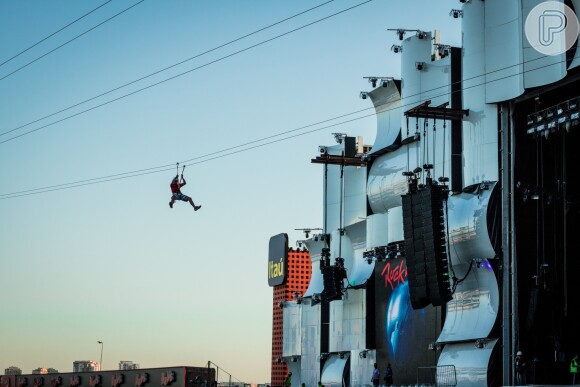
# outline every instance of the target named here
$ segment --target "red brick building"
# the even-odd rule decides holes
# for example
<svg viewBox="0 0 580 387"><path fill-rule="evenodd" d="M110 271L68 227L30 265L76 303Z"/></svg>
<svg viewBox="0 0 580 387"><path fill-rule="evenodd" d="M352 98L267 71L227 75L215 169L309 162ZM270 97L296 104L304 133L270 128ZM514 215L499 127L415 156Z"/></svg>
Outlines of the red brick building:
<svg viewBox="0 0 580 387"><path fill-rule="evenodd" d="M312 275L310 255L306 249L288 249L287 269L286 278L284 283L273 287L273 314L272 337L272 355L271 382L272 386L283 386L288 370L285 363L279 360L282 356L283 340L283 308L278 307L281 302L295 299L295 292L299 292L299 296L303 295L307 289Z"/></svg>

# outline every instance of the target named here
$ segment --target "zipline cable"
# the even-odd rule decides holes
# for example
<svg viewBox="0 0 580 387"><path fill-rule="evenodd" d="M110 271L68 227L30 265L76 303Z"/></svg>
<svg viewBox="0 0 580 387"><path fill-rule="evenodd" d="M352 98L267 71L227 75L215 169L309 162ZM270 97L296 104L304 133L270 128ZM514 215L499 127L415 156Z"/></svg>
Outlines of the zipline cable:
<svg viewBox="0 0 580 387"><path fill-rule="evenodd" d="M16 58L26 52L43 42L55 35L79 21L112 1L113 0L109 0L104 3L85 14L49 35L32 45L16 54L10 58L1 63L0 62L0 67Z"/></svg>
<svg viewBox="0 0 580 387"><path fill-rule="evenodd" d="M23 128L71 109L126 87L163 72L187 62L212 52L263 31L299 16L330 3L335 0L329 0L329 1L303 11L259 29L235 39L203 52L195 55L189 58L167 67L134 80L82 101L35 120L19 126L10 130L0 133L0 136L2 136Z"/></svg>

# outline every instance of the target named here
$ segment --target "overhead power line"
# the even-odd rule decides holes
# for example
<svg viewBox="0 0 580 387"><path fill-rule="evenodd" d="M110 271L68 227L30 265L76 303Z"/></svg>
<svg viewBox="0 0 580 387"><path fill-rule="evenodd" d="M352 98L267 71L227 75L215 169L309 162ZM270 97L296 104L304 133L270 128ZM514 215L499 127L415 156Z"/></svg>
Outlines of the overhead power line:
<svg viewBox="0 0 580 387"><path fill-rule="evenodd" d="M200 164L224 157L244 152L301 136L309 134L366 118L374 116L375 112L304 132L291 135L283 138L270 141L264 143L263 141L324 123L376 108L372 107L345 114L287 131L235 146L227 148L190 159L181 162L179 163L188 166ZM10 193L0 194L0 200L9 199L60 190L75 188L83 186L136 177L144 175L169 171L174 169L174 164L166 164L161 166L149 168L89 179L21 191L14 192ZM512 74L490 81L495 82L510 78L516 75L524 73L528 71L534 71L554 64L550 64L533 69L527 70L520 73ZM415 106L417 102L413 102L384 110L380 112L385 112L408 107ZM465 87L458 91L464 91L472 88L486 85L488 81L483 82ZM434 91L441 89L448 89L448 86L441 86L428 90L420 91L423 93ZM431 96L432 99L445 96L454 93L446 91L438 95ZM418 94L407 96L406 99L420 95ZM257 144L250 147L245 147L252 144ZM486 74L476 76L478 78Z"/></svg>
<svg viewBox="0 0 580 387"><path fill-rule="evenodd" d="M10 58L1 63L0 62L0 67L16 58L26 52L60 32L94 12L112 1L113 0L109 0L102 4L78 18L61 28L49 35L32 45L16 54Z"/></svg>
<svg viewBox="0 0 580 387"><path fill-rule="evenodd" d="M318 23L346 12L373 1L374 0L367 0L360 3L337 12L312 22L306 24L286 32L260 42L250 46L201 65L186 71L165 79L108 101L68 116L53 122L25 132L10 138L6 140L0 141L0 145L51 126L77 116L107 105L130 96L167 82L203 68L262 45ZM0 136L7 134L18 129L16 128L0 134Z"/></svg>
<svg viewBox="0 0 580 387"><path fill-rule="evenodd" d="M34 120L7 131L0 133L0 137L10 133L59 114L116 91L166 71L170 69L207 54L251 36L280 24L328 4L335 0L330 0L323 3L283 19L254 31L210 49L195 55L189 58L149 74L119 86L80 102Z"/></svg>
<svg viewBox="0 0 580 387"><path fill-rule="evenodd" d="M0 81L1 81L32 64L41 59L61 48L84 35L122 14L133 8L145 0L141 0L100 23L62 44L42 55L11 72L1 78L0 77Z"/></svg>

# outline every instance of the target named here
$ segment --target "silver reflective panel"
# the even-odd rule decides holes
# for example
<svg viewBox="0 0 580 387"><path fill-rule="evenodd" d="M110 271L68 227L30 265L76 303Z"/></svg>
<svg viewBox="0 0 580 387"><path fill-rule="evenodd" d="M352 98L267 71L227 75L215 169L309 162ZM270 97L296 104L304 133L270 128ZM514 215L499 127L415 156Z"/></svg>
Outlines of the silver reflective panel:
<svg viewBox="0 0 580 387"><path fill-rule="evenodd" d="M309 251L312 264L312 268L311 279L308 288L303 297L310 297L316 293L318 294L322 292L324 287L322 274L320 268L320 261L321 249L325 246L325 242L321 240L315 241L311 239L304 241Z"/></svg>
<svg viewBox="0 0 580 387"><path fill-rule="evenodd" d="M555 55L545 55L533 48L528 40L525 36L525 32L522 28L523 42L524 78L524 84L525 88L529 88L546 85L563 79L566 75L566 53ZM545 0L525 0L522 6L522 17L525 22L528 15L533 8L538 5L545 2ZM563 0L553 0L558 2L563 3Z"/></svg>
<svg viewBox="0 0 580 387"><path fill-rule="evenodd" d="M454 344L447 344L443 350L437 364L438 366L449 365L454 365L456 374L457 386L468 387L488 387L487 375L487 371L492 351L498 340L491 340L482 348L476 348L473 342Z"/></svg>
<svg viewBox="0 0 580 387"><path fill-rule="evenodd" d="M464 263L470 263L473 259L494 258L496 254L493 248L490 238L487 224L489 200L497 183L491 182L480 185L481 190L473 193L463 193L450 196L447 203L449 248L449 254L453 264Z"/></svg>
<svg viewBox="0 0 580 387"><path fill-rule="evenodd" d="M346 363L349 357L349 353L344 354L342 360L338 354L331 354L328 358L324 364L321 379L322 384L326 387L328 386L333 387L343 387L343 374Z"/></svg>
<svg viewBox="0 0 580 387"><path fill-rule="evenodd" d="M491 103L503 101L517 97L524 92L523 70L522 31L521 0L487 0L485 4L485 44L486 60L485 64L486 74L486 102Z"/></svg>
<svg viewBox="0 0 580 387"><path fill-rule="evenodd" d="M406 171L411 170L418 166L420 162L418 154L419 141L408 145L405 145L395 151L379 156L373 163L369 173L367 187L368 201L373 213L386 213L390 208L402 206L401 195L406 194L408 189L407 178L401 174Z"/></svg>
<svg viewBox="0 0 580 387"><path fill-rule="evenodd" d="M400 131L401 104L400 93L398 89L393 81L389 81L386 88L381 85L370 92L368 94L375 107L377 119L377 131L375 141L370 154L375 153L393 144L395 141Z"/></svg>
<svg viewBox="0 0 580 387"><path fill-rule="evenodd" d="M456 277L463 278L467 275L464 281L458 285L452 300L447 303L446 308L447 312L443 328L437 342L451 342L476 339L488 337L496 321L499 309L499 293L497 280L491 266L486 259L473 264L469 271L470 264L464 263L452 266Z"/></svg>
<svg viewBox="0 0 580 387"><path fill-rule="evenodd" d="M350 243L347 255L349 256L343 255L345 259L345 266L347 273L347 286L358 286L363 285L368 281L372 274L374 269L374 262L370 266L367 261L363 259L363 252L367 249L366 240L366 220L364 220L346 227L344 236L342 236L343 240L343 244Z"/></svg>
<svg viewBox="0 0 580 387"><path fill-rule="evenodd" d="M320 344L321 338L320 333L321 317L321 309L320 304L312 305L310 299L305 299L302 304L302 335L301 378L301 382L309 386L316 386L320 378Z"/></svg>
<svg viewBox="0 0 580 387"><path fill-rule="evenodd" d="M302 306L293 301L287 301L283 303L283 341L282 356L293 356L300 355L302 342L301 337L301 308Z"/></svg>
<svg viewBox="0 0 580 387"><path fill-rule="evenodd" d="M493 104L487 104L485 100L485 93L486 71L485 64L487 60L485 51L484 8L485 2L473 1L463 4L464 16L462 20L463 40L463 65L462 69L463 89L463 109L469 109L469 116L464 117L462 133L463 145L463 187L486 180L498 180L498 147L497 106Z"/></svg>
<svg viewBox="0 0 580 387"><path fill-rule="evenodd" d="M369 350L361 349L351 351L350 364L350 386L371 386L370 380L374 368L374 364L376 361L376 350Z"/></svg>
<svg viewBox="0 0 580 387"><path fill-rule="evenodd" d="M364 347L365 343L366 331L365 327L366 319L366 289L347 289L342 301L334 301L330 303L330 329L329 352L340 352L353 350Z"/></svg>
<svg viewBox="0 0 580 387"><path fill-rule="evenodd" d="M389 243L396 242L404 240L403 223L403 217L402 206L391 208L388 212L388 226L387 230L388 234L387 242Z"/></svg>
<svg viewBox="0 0 580 387"><path fill-rule="evenodd" d="M367 217L366 225L367 227L367 242L366 240L367 249L371 249L377 247L386 246L388 242L388 228L389 221L387 213L380 213L378 214L374 214Z"/></svg>

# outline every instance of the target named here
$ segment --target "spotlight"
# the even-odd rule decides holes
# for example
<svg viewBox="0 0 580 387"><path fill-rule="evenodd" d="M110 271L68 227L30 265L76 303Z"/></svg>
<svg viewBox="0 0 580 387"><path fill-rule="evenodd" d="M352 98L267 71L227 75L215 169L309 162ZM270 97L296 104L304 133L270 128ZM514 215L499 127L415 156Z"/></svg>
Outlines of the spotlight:
<svg viewBox="0 0 580 387"><path fill-rule="evenodd" d="M367 358L367 356L368 350L364 350L360 352L359 353L359 358L363 359L366 358Z"/></svg>
<svg viewBox="0 0 580 387"><path fill-rule="evenodd" d="M281 357L277 357L276 360L277 363L282 363L282 361L283 361Z"/></svg>
<svg viewBox="0 0 580 387"><path fill-rule="evenodd" d="M280 301L282 302L278 302L278 306L279 308L283 308L284 306L284 302Z"/></svg>
<svg viewBox="0 0 580 387"><path fill-rule="evenodd" d="M402 41L404 39L405 31L406 30L398 29L397 31L398 39Z"/></svg>
<svg viewBox="0 0 580 387"><path fill-rule="evenodd" d="M424 39L426 35L426 32L425 31L417 30L417 34L415 35L419 38L417 39Z"/></svg>
<svg viewBox="0 0 580 387"><path fill-rule="evenodd" d="M388 80L383 80L381 84L382 84L382 87L387 87L389 82Z"/></svg>
<svg viewBox="0 0 580 387"><path fill-rule="evenodd" d="M329 354L327 353L321 353L320 356L320 360L324 360L327 359Z"/></svg>
<svg viewBox="0 0 580 387"><path fill-rule="evenodd" d="M342 359L344 359L345 354L343 353L345 352L340 352L339 354L339 358Z"/></svg>
<svg viewBox="0 0 580 387"><path fill-rule="evenodd" d="M456 19L460 17L463 17L463 11L458 9L452 9L449 14L451 16Z"/></svg>
<svg viewBox="0 0 580 387"><path fill-rule="evenodd" d="M292 362L297 362L298 361L298 357L297 356L293 356L292 358Z"/></svg>
<svg viewBox="0 0 580 387"><path fill-rule="evenodd" d="M475 347L479 349L481 349L485 347L487 343L487 340L485 339L477 339L475 342Z"/></svg>
<svg viewBox="0 0 580 387"><path fill-rule="evenodd" d="M367 99L368 93L363 91L364 92L360 92L360 98L363 99Z"/></svg>
<svg viewBox="0 0 580 387"><path fill-rule="evenodd" d="M416 61L415 66L417 70L422 71L424 69L425 63L423 62L417 62Z"/></svg>
<svg viewBox="0 0 580 387"><path fill-rule="evenodd" d="M377 84L377 78L371 78L370 81L373 88L375 88Z"/></svg>
<svg viewBox="0 0 580 387"><path fill-rule="evenodd" d="M398 45L392 45L391 47L391 51L395 52L393 53L398 53L403 51L402 48L402 46Z"/></svg>
<svg viewBox="0 0 580 387"><path fill-rule="evenodd" d="M420 167L416 167L413 171L414 174L417 174L422 172L422 169Z"/></svg>
<svg viewBox="0 0 580 387"><path fill-rule="evenodd" d="M323 146L319 146L318 149L320 154L323 155L327 154L327 147Z"/></svg>
<svg viewBox="0 0 580 387"><path fill-rule="evenodd" d="M333 137L334 135L335 140L338 144L342 144L342 143L344 139L347 135L344 133L332 133Z"/></svg>

